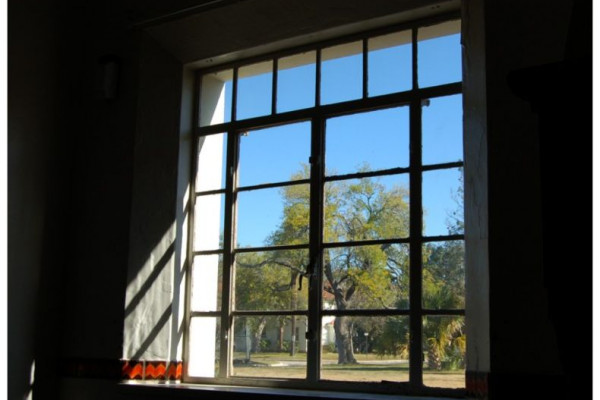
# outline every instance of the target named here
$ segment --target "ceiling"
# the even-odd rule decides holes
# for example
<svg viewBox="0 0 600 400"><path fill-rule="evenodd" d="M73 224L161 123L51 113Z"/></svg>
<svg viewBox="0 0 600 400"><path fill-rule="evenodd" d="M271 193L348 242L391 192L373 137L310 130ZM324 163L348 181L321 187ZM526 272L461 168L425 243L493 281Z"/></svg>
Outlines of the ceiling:
<svg viewBox="0 0 600 400"><path fill-rule="evenodd" d="M136 0L128 0L135 14L132 18L134 25L146 31L183 63L197 62L199 66L217 64L266 52L322 40L341 35L427 16L460 10L459 0L330 0L182 0L175 2Z"/></svg>

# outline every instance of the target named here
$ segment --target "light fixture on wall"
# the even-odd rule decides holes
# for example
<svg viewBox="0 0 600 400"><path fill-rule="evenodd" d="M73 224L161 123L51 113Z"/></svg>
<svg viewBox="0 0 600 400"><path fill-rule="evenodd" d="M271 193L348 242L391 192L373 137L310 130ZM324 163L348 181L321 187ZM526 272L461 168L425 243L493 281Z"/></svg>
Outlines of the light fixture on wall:
<svg viewBox="0 0 600 400"><path fill-rule="evenodd" d="M120 57L113 55L107 55L100 57L98 62L101 68L101 88L100 86L101 98L107 100L112 100L116 99L118 91L119 80L121 61Z"/></svg>

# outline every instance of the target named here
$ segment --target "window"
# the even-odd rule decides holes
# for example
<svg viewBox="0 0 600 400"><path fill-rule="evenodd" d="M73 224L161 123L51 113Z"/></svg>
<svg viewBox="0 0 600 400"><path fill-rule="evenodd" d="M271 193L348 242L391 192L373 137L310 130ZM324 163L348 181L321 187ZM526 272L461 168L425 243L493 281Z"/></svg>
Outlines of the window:
<svg viewBox="0 0 600 400"><path fill-rule="evenodd" d="M464 387L465 342L464 236L462 220L462 120L460 20L435 20L426 24L392 27L197 72L198 127L195 131L194 194L190 241L185 350L185 381L193 382L416 394L461 394Z"/></svg>

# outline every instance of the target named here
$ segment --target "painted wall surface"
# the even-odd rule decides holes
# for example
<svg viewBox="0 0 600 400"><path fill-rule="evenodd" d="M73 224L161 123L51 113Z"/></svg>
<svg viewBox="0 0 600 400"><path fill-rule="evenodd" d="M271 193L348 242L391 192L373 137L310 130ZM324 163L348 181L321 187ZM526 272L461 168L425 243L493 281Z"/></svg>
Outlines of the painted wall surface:
<svg viewBox="0 0 600 400"><path fill-rule="evenodd" d="M542 233L540 180L540 158L538 120L529 103L517 97L508 86L508 73L519 69L563 60L571 8L570 2L508 1L487 1L485 10L486 16L487 95L489 207L490 306L492 353L492 371L500 372L508 370L516 372L559 373L554 333L548 318L546 290L543 284ZM505 357L511 353L510 361Z"/></svg>
<svg viewBox="0 0 600 400"><path fill-rule="evenodd" d="M143 36L141 44L139 87L134 152L134 176L127 279L127 292L126 296L123 358L129 360L151 360L164 361L182 359L176 353L178 329L172 330L173 319L177 322L179 307L174 306L174 298L179 298L179 281L184 277L175 270L175 248L178 156L179 144L179 104L181 96L182 65L156 45L152 39Z"/></svg>

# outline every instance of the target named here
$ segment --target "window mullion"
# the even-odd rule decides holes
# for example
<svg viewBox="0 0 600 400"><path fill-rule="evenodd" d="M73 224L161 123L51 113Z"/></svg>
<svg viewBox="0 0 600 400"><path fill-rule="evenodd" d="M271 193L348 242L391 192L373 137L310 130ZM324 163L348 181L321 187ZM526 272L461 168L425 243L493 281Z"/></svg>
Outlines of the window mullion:
<svg viewBox="0 0 600 400"><path fill-rule="evenodd" d="M363 68L362 73L362 98L365 99L368 97L368 71L369 67L368 58L368 39L362 39L362 64Z"/></svg>
<svg viewBox="0 0 600 400"><path fill-rule="evenodd" d="M234 188L236 187L239 138L237 132L229 131L227 136L228 140L227 144L225 206L224 219L223 258L223 270L221 314L220 357L219 378L226 378L229 376L231 367L230 349L232 348L232 343L229 339L233 337L231 312L234 283L233 273L235 234L236 219L235 206L236 201Z"/></svg>
<svg viewBox="0 0 600 400"><path fill-rule="evenodd" d="M322 275L321 270L322 254L323 193L324 161L324 132L325 124L322 118L316 117L312 119L311 134L311 156L310 160L311 170L310 199L310 244L309 255L311 264L308 270L310 282L309 291L309 312L307 337L308 341L307 366L307 378L309 382L317 383L320 378L321 356L321 315L322 293Z"/></svg>
<svg viewBox="0 0 600 400"><path fill-rule="evenodd" d="M414 101L411 105L410 117L411 135L411 161L412 171L410 175L410 288L410 308L411 312L410 323L410 383L416 387L422 387L422 258L422 183L420 167L421 161L421 110L419 101Z"/></svg>
<svg viewBox="0 0 600 400"><path fill-rule="evenodd" d="M272 86L271 111L271 115L275 115L277 112L277 105L278 77L278 58L274 58L272 64Z"/></svg>
<svg viewBox="0 0 600 400"><path fill-rule="evenodd" d="M315 85L315 107L319 107L321 104L321 55L322 51L321 48L317 48L316 51L316 59L315 63L316 69L315 74L316 72Z"/></svg>

